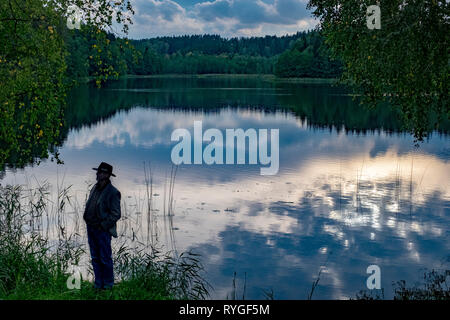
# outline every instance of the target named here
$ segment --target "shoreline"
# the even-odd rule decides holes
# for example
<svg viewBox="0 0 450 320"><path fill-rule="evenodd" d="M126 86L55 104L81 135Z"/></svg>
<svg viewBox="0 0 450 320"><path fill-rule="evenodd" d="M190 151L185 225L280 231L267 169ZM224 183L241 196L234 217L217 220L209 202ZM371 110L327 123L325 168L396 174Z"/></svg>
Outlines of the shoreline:
<svg viewBox="0 0 450 320"><path fill-rule="evenodd" d="M325 84L334 84L338 82L338 78L284 78L278 77L272 74L216 74L213 73L209 74L167 74L145 75L137 75L129 74L120 76L116 79L110 79L106 81L115 81L127 79L150 79L165 78L169 79L171 78L175 79L192 78L200 79L219 78L260 78L261 80L275 82L302 83ZM88 83L96 80L95 78L90 76L90 77L78 79L79 82Z"/></svg>

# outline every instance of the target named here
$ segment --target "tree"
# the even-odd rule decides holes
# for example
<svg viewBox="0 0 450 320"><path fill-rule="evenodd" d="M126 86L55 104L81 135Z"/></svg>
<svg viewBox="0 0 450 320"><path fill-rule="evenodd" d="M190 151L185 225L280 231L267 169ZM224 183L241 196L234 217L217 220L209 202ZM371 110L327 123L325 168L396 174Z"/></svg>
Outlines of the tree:
<svg viewBox="0 0 450 320"><path fill-rule="evenodd" d="M311 32L307 34L304 34L293 43L290 48L280 55L275 66L275 74L280 77L305 77L328 78L334 78L339 76L341 72L341 66L339 61L332 61L330 58L330 52L328 47L324 44L321 36L316 32Z"/></svg>
<svg viewBox="0 0 450 320"><path fill-rule="evenodd" d="M0 167L1 172L7 165L22 166L39 158L47 158L49 147L57 159L58 154L55 147L59 146L66 93L68 86L66 57L75 44L66 40L76 31L67 29L68 7L76 4L83 14L83 23L88 24L96 51L95 57L100 56L100 52L108 43L104 31L112 27L113 22L123 25L123 31L127 32L132 10L129 0L117 0L113 2L106 0L2 0L0 4ZM109 65L101 63L93 57L100 67L96 75L99 81L105 80L111 70ZM75 67L81 70L85 64L79 56L74 55ZM77 73L79 71L72 68L71 72Z"/></svg>
<svg viewBox="0 0 450 320"><path fill-rule="evenodd" d="M343 63L345 68L342 78L343 82L352 86L356 92L362 94L362 102L371 106L387 102L401 110L408 130L412 132L417 140L421 141L431 129L438 129L444 117L450 116L448 96L449 92L449 15L450 5L448 1L430 0L398 0L382 1L380 5L381 13L381 29L370 30L367 26L366 13L368 6L376 4L375 0L310 0L308 6L320 20L320 28L335 57L339 58Z"/></svg>

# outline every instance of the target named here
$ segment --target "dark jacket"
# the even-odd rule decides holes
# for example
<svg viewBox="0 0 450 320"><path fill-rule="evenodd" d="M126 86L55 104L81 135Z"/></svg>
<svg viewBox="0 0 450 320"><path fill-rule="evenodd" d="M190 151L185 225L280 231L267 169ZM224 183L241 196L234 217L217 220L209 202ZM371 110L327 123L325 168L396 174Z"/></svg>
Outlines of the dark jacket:
<svg viewBox="0 0 450 320"><path fill-rule="evenodd" d="M117 230L116 223L121 217L121 205L120 207L121 193L109 182L102 191L97 201L96 209L96 213L98 217L100 222L100 226L104 231L108 231L113 237L117 238ZM84 216L86 215L86 211L89 207L92 195L97 185L94 185L90 192L85 211Z"/></svg>

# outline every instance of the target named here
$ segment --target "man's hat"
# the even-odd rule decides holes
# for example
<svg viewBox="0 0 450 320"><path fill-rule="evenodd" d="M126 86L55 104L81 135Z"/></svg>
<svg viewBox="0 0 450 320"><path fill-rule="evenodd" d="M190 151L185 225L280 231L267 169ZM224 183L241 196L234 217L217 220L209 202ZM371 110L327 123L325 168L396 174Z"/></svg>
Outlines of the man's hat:
<svg viewBox="0 0 450 320"><path fill-rule="evenodd" d="M93 170L104 172L109 174L113 176L113 177L117 177L112 173L113 168L110 164L103 162L102 162L99 166L98 168L93 168Z"/></svg>

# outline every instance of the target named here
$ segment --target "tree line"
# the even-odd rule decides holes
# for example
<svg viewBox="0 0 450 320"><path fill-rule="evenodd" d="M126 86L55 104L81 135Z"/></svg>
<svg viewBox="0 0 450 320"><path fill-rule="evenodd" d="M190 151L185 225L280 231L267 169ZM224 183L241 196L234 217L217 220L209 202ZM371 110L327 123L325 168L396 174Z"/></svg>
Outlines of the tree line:
<svg viewBox="0 0 450 320"><path fill-rule="evenodd" d="M139 40L129 40L116 37L112 34L104 34L109 48L104 50L98 46L97 36L93 38L85 26L80 30L74 30L67 38L66 43L69 53L67 60L69 77L76 78L105 74L104 66L111 67L111 75L127 74L136 75L181 74L206 74L210 73L231 74L274 74L280 77L305 77L328 78L340 76L341 68L340 62L331 60L329 52L320 34L316 31L298 32L292 35L225 39L218 35L192 35L168 37L161 37Z"/></svg>

